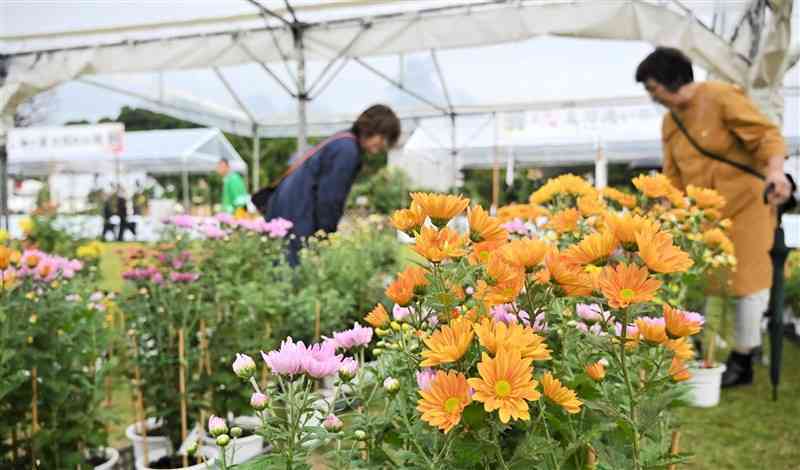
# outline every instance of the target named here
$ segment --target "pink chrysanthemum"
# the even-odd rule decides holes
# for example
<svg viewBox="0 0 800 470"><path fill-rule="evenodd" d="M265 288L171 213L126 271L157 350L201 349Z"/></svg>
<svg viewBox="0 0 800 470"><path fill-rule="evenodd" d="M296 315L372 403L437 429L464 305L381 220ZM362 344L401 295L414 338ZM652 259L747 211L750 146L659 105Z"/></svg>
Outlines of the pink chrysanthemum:
<svg viewBox="0 0 800 470"><path fill-rule="evenodd" d="M279 350L270 351L267 355L262 350L261 354L263 359L273 374L286 375L295 375L304 371L303 363L303 359L308 353L308 349L302 341L294 343L292 337L289 337L281 343Z"/></svg>
<svg viewBox="0 0 800 470"><path fill-rule="evenodd" d="M355 323L355 326L351 329L340 332L335 332L333 340L335 341L336 346L348 350L354 347L365 346L371 341L373 334L373 329L369 327L362 327L359 323Z"/></svg>

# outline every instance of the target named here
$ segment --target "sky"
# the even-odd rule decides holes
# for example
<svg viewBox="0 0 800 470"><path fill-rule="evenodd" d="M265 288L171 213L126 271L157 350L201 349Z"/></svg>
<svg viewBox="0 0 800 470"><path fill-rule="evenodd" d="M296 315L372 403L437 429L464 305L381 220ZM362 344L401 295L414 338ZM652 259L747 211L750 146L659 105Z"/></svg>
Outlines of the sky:
<svg viewBox="0 0 800 470"><path fill-rule="evenodd" d="M439 51L438 57L452 102L459 104L494 104L533 101L640 96L644 93L633 77L636 66L652 49L651 45L639 42L604 41L545 37L517 43L461 50ZM0 6L1 36L56 31L65 27L124 27L134 19L141 22L168 21L217 15L232 16L253 13L252 5L242 0L6 0ZM375 102L385 102L400 108L420 108L424 105L351 61L328 88L309 105L312 118L330 114L353 113ZM156 95L162 82L166 93L198 99L222 108L236 109L236 103L211 71L180 71L160 75L148 74L97 77L102 81L148 95ZM72 120L95 120L115 116L121 107L142 105L141 101L72 81L58 87L49 95L47 124L59 124ZM248 107L264 119L293 119L296 104L255 64L222 69ZM418 53L403 58L395 57L368 59L369 63L393 78L400 79L409 88L437 103L445 104L442 86L429 53ZM716 1L683 1L702 13L710 11ZM308 66L310 84L326 64L312 61ZM438 0L399 2L409 8L440 4ZM796 66L786 83L800 87L800 74ZM275 0L259 0L265 5L273 7L284 2ZM275 71L285 78L286 74L279 65ZM315 2L292 0L299 6ZM743 2L727 1L733 8ZM705 73L698 69L697 78L704 78Z"/></svg>

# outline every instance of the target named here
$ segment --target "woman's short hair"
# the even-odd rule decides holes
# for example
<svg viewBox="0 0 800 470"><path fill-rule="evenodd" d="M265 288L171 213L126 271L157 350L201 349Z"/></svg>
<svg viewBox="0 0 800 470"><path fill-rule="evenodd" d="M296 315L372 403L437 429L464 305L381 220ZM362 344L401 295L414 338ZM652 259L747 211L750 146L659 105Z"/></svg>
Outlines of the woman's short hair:
<svg viewBox="0 0 800 470"><path fill-rule="evenodd" d="M392 109L386 105L378 104L370 107L361 114L354 123L352 127L352 132L358 137L367 138L376 135L380 135L385 138L389 146L394 146L398 140L401 132L401 125L400 121Z"/></svg>
<svg viewBox="0 0 800 470"><path fill-rule="evenodd" d="M641 62L637 68L635 78L637 82L645 83L649 78L654 80L662 85L670 91L675 92L684 85L688 84L694 81L692 62L683 52L675 48L663 47L658 47Z"/></svg>

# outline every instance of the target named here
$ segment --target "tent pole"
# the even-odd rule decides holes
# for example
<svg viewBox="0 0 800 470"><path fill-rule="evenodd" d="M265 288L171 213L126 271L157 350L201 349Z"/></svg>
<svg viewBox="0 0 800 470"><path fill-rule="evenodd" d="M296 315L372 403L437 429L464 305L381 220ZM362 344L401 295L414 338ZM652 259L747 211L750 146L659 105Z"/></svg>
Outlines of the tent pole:
<svg viewBox="0 0 800 470"><path fill-rule="evenodd" d="M0 212L3 218L3 223L1 227L8 231L10 226L9 221L8 192L7 181L8 183L8 162L5 141L0 146Z"/></svg>
<svg viewBox="0 0 800 470"><path fill-rule="evenodd" d="M492 215L495 215L499 205L499 193L500 189L499 176L499 154L498 125L496 113L493 113L494 125L494 137L493 156L492 179L492 203L490 211Z"/></svg>
<svg viewBox="0 0 800 470"><path fill-rule="evenodd" d="M258 124L253 123L253 155L251 172L252 170L252 185L251 192L256 192L260 186L260 141Z"/></svg>
<svg viewBox="0 0 800 470"><path fill-rule="evenodd" d="M294 38L294 42L297 62L297 105L298 117L297 140L297 149L300 153L304 152L307 146L307 116L306 114L308 97L306 87L306 64L304 52L303 35L303 25L297 23L293 23L292 30Z"/></svg>
<svg viewBox="0 0 800 470"><path fill-rule="evenodd" d="M595 188L600 189L605 188L608 184L608 162L603 152L603 144L602 139L598 139L597 144L597 151L595 165Z"/></svg>
<svg viewBox="0 0 800 470"><path fill-rule="evenodd" d="M457 145L456 122L456 113L450 113L451 127L451 164L453 179L453 187L456 187L458 184L458 174L461 170L457 164Z"/></svg>
<svg viewBox="0 0 800 470"><path fill-rule="evenodd" d="M184 156L182 160L182 168L181 172L182 184L182 196L185 214L190 212L189 184L188 173L186 167L186 157Z"/></svg>

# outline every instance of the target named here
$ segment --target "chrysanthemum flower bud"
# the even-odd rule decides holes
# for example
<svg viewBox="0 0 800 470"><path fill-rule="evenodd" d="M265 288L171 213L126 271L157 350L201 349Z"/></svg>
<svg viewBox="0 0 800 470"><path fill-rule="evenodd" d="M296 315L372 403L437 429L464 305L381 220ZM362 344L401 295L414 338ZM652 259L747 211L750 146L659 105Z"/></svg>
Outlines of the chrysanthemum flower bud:
<svg viewBox="0 0 800 470"><path fill-rule="evenodd" d="M342 429L343 425L342 421L338 417L333 414L329 414L323 422L323 427L329 432L334 433L338 432Z"/></svg>
<svg viewBox="0 0 800 470"><path fill-rule="evenodd" d="M251 407L258 411L263 411L267 406L268 402L268 398L266 394L256 392L251 395L250 403Z"/></svg>
<svg viewBox="0 0 800 470"><path fill-rule="evenodd" d="M243 433L243 432L242 428L238 427L233 427L230 429L230 433L231 437L236 438L240 438Z"/></svg>
<svg viewBox="0 0 800 470"><path fill-rule="evenodd" d="M209 431L212 436L215 437L228 433L228 428L224 419L213 415L209 418L208 427Z"/></svg>
<svg viewBox="0 0 800 470"><path fill-rule="evenodd" d="M218 436L216 440L216 444L220 447L225 447L229 444L230 440L230 438L227 434L223 434L219 436Z"/></svg>
<svg viewBox="0 0 800 470"><path fill-rule="evenodd" d="M401 327L400 323L399 323L396 321L392 321L390 324L391 328L396 331L400 331Z"/></svg>
<svg viewBox="0 0 800 470"><path fill-rule="evenodd" d="M195 455L198 450L198 444L196 440L193 440L187 445L186 450L187 455L191 456Z"/></svg>
<svg viewBox="0 0 800 470"><path fill-rule="evenodd" d="M256 370L256 364L252 358L244 354L240 354L236 353L236 358L232 366L234 371L236 375L242 379L248 380L252 377Z"/></svg>
<svg viewBox="0 0 800 470"><path fill-rule="evenodd" d="M392 377L388 377L384 380L383 387L387 393L392 394L396 393L400 388L400 382L396 379Z"/></svg>
<svg viewBox="0 0 800 470"><path fill-rule="evenodd" d="M354 432L354 436L357 440L362 441L366 440L367 436L366 432L362 430L357 430Z"/></svg>

